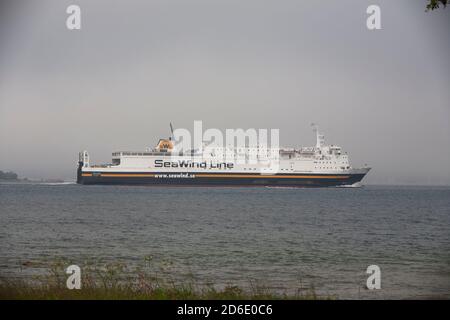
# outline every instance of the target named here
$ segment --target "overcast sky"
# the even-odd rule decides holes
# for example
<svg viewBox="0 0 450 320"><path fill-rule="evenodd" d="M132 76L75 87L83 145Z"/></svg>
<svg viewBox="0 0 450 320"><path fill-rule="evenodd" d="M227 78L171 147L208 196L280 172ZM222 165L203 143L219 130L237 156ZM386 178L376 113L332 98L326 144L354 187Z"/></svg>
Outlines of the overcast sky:
<svg viewBox="0 0 450 320"><path fill-rule="evenodd" d="M169 135L169 121L176 127L192 128L194 120L203 120L205 127L224 128L279 128L281 144L287 146L310 146L316 142L309 123L318 122L329 143L341 145L348 152L353 166L367 164L373 167L365 181L369 183L450 184L450 8L425 13L426 0L278 1L187 0L133 1L1 1L0 14L0 170L13 170L23 177L75 179L78 150L89 149L92 162L109 162L114 150L142 150L155 144L158 138ZM66 27L66 7L74 3L81 7L82 30L69 31ZM381 30L369 31L366 27L366 9L371 3L381 6Z"/></svg>

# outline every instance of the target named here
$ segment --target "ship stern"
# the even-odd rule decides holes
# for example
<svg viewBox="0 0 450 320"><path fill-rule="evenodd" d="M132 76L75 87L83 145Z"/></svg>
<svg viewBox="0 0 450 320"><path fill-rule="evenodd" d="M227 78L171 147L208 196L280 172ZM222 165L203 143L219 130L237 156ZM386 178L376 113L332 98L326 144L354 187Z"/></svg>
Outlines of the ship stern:
<svg viewBox="0 0 450 320"><path fill-rule="evenodd" d="M77 173L77 178L76 180L77 184L83 184L83 180L82 173L83 162L81 161L78 162Z"/></svg>

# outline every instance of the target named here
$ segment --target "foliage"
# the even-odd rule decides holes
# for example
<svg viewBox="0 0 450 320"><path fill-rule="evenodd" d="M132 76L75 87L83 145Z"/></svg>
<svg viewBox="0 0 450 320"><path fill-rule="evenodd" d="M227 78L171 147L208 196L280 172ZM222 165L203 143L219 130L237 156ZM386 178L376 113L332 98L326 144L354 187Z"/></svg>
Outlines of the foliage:
<svg viewBox="0 0 450 320"><path fill-rule="evenodd" d="M448 0L429 0L429 2L427 6L426 5L427 11L432 10L438 9L440 6L441 5L445 8L447 6L448 2Z"/></svg>
<svg viewBox="0 0 450 320"><path fill-rule="evenodd" d="M16 180L18 179L18 175L16 173L12 172L6 172L0 171L0 180Z"/></svg>
<svg viewBox="0 0 450 320"><path fill-rule="evenodd" d="M177 280L171 276L170 263L147 268L151 259L146 259L146 266L131 269L120 263L113 263L101 264L89 262L83 263L81 289L69 290L66 286L67 275L64 268L73 262L66 260L60 260L47 265L48 273L43 276L37 276L27 280L22 279L10 279L0 278L0 299L53 300L89 299L94 300L159 300L200 299L213 300L230 299L234 300L289 299L328 299L332 297L320 297L316 295L314 288L300 288L293 294L284 294L274 293L268 288L251 282L249 290L230 284L218 287L210 283L204 283L189 276L182 280ZM27 262L25 266L42 268L44 264L37 262Z"/></svg>

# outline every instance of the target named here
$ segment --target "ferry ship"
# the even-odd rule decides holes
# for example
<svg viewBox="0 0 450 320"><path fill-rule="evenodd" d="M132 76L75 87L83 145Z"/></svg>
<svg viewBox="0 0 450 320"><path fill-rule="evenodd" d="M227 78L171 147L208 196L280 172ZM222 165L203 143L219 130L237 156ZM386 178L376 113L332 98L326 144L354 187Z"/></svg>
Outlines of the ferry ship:
<svg viewBox="0 0 450 320"><path fill-rule="evenodd" d="M241 148L218 147L211 150L190 150L186 152L180 152L175 149L173 136L167 139L160 139L155 147L142 152L119 151L112 153L112 163L100 165L90 165L88 151L80 151L77 172L77 183L87 185L99 184L110 185L157 185L180 186L257 186L280 187L322 187L359 186L361 181L371 168L366 166L359 168L351 167L348 156L339 146L325 144L324 136L315 126L316 142L315 147L285 148L270 148L262 146L250 146ZM242 159L253 159L253 161L242 161ZM234 155L230 160L229 153Z"/></svg>

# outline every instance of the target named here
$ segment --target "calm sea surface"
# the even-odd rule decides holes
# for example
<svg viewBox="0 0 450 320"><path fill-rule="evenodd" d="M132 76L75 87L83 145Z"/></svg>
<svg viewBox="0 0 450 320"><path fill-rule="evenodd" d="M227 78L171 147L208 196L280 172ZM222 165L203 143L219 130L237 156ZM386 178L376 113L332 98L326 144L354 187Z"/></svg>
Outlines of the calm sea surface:
<svg viewBox="0 0 450 320"><path fill-rule="evenodd" d="M450 297L450 187L396 187L368 186L361 188L301 189L256 188L176 188L109 186L83 186L72 184L0 184L0 277L27 277L44 270L23 265L30 262L49 261L62 257L79 263L82 268L85 260L94 259L105 262L122 262L128 265L138 265L148 256L158 263L167 262L175 278L187 274L201 282L212 282L219 286L229 284L246 287L253 282L281 292L295 292L298 288L313 286L318 294L335 295L339 298L415 298ZM364 288L367 277L366 268L374 263L381 268L381 290L370 291Z"/></svg>

